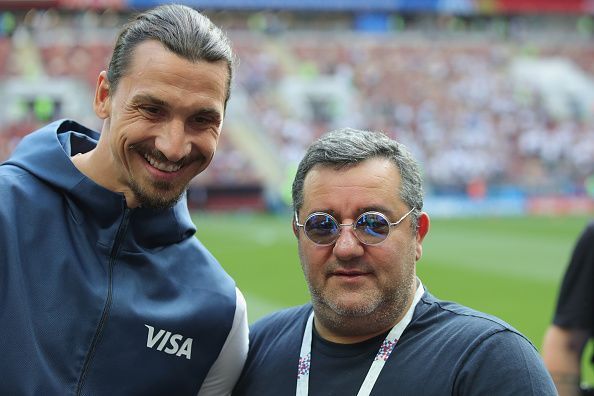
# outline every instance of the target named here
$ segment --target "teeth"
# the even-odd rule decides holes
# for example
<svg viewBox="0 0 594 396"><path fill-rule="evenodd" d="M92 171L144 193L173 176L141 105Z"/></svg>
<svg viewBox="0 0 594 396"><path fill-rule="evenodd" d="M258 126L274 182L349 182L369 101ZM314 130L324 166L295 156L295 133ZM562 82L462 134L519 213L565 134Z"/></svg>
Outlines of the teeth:
<svg viewBox="0 0 594 396"><path fill-rule="evenodd" d="M160 162L146 154L145 153L144 157L152 166L162 171L167 172L175 172L179 170L182 166L181 164L177 165L175 164Z"/></svg>

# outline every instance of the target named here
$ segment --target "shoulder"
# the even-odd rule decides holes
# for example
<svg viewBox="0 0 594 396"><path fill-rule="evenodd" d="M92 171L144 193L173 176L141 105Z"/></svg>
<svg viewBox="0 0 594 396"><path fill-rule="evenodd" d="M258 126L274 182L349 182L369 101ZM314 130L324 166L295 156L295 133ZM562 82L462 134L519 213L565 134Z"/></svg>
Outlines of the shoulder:
<svg viewBox="0 0 594 396"><path fill-rule="evenodd" d="M594 221L592 221L584 228L580 235L576 244L576 249L582 249L588 251L594 251L592 248L592 244L594 243Z"/></svg>
<svg viewBox="0 0 594 396"><path fill-rule="evenodd" d="M421 328L433 328L438 330L442 337L470 343L477 344L498 333L498 337L504 341L513 338L531 348L535 349L531 342L521 333L508 323L497 317L473 309L454 302L438 300L427 291L423 296L416 309L414 319L415 325Z"/></svg>
<svg viewBox="0 0 594 396"><path fill-rule="evenodd" d="M58 195L50 186L43 182L30 172L22 168L8 164L2 164L0 167L0 201L3 203L0 206L0 213L7 217L15 217L19 214L27 214L30 209L41 210L50 206L52 197L58 197ZM48 205L38 205L43 200Z"/></svg>
<svg viewBox="0 0 594 396"><path fill-rule="evenodd" d="M424 306L418 314L425 315L429 313L436 315L436 319L444 323L461 323L482 329L505 329L517 332L510 324L497 317L468 307L455 302L442 300L438 299L428 292L425 292L419 304Z"/></svg>
<svg viewBox="0 0 594 396"><path fill-rule="evenodd" d="M593 325L594 312L593 308L594 300L594 292L591 286L592 278L594 274L594 222L590 222L583 230L574 247L563 277L557 300L557 304L553 321L557 325L566 328L574 328L591 329Z"/></svg>
<svg viewBox="0 0 594 396"><path fill-rule="evenodd" d="M311 311L311 305L306 305L285 309L271 314L255 322L250 328L250 341L248 357L241 376L234 390L233 395L264 395L295 394L295 381L291 380L296 376L300 348L306 321Z"/></svg>
<svg viewBox="0 0 594 396"><path fill-rule="evenodd" d="M583 234L589 236L589 237L594 239L594 221L591 221L585 228L583 232Z"/></svg>
<svg viewBox="0 0 594 396"><path fill-rule="evenodd" d="M26 135L19 143L5 162L0 164L0 194L4 197L11 197L16 200L25 201L28 197L39 203L39 194L47 193L50 197L55 186L45 177L39 174L51 175L58 179L63 172L55 157L66 158L65 153L57 136L61 125L71 125L72 123L65 120L61 120L45 126Z"/></svg>
<svg viewBox="0 0 594 396"><path fill-rule="evenodd" d="M0 193L4 193L6 189L18 187L23 185L23 180L29 179L36 182L38 180L30 172L20 167L13 165L9 163L0 164Z"/></svg>
<svg viewBox="0 0 594 396"><path fill-rule="evenodd" d="M555 394L552 382L536 348L523 334L501 319L456 303L438 300L427 292L420 301L411 324L411 332L408 336L412 348L420 355L430 360L437 361L435 371L448 370L455 379L455 386L461 394L499 394L503 391L507 394L544 395Z"/></svg>
<svg viewBox="0 0 594 396"><path fill-rule="evenodd" d="M310 304L306 304L301 306L293 307L274 312L256 321L250 328L250 337L257 338L269 335L291 333L296 332L302 332L305 326L308 316L312 309Z"/></svg>
<svg viewBox="0 0 594 396"><path fill-rule="evenodd" d="M285 309L271 314L262 318L250 326L250 332L249 336L250 344L250 357L256 360L264 359L268 356L277 356L280 354L286 354L290 355L294 352L298 355L307 319L311 310L311 305L307 304L302 306Z"/></svg>
<svg viewBox="0 0 594 396"><path fill-rule="evenodd" d="M582 249L583 250L590 250L594 241L594 221L591 221L584 227L576 241L575 246L576 250Z"/></svg>
<svg viewBox="0 0 594 396"><path fill-rule="evenodd" d="M594 222L591 222L584 228L576 242L567 268L563 285L563 289L574 288L577 284L581 284L581 288L587 288L591 279L590 271L594 270Z"/></svg>

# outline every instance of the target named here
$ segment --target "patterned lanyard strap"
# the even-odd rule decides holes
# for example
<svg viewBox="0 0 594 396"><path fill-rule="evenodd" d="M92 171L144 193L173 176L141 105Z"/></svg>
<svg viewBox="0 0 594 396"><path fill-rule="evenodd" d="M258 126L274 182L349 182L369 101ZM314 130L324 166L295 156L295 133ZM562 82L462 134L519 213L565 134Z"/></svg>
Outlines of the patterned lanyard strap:
<svg viewBox="0 0 594 396"><path fill-rule="evenodd" d="M416 306L424 292L424 288L420 282L415 293L412 304L401 321L393 327L384 340L378 351L358 393L357 396L369 396L385 364L392 352L401 335L412 319L413 314ZM313 310L308 319L305 329L302 342L298 367L296 396L308 396L308 391L311 355L311 346L314 314Z"/></svg>

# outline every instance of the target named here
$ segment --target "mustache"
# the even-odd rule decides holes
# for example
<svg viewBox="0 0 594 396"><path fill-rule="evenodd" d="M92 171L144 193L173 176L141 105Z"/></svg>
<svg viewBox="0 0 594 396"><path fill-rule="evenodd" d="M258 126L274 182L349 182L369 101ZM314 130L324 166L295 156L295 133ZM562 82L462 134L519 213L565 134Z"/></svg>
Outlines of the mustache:
<svg viewBox="0 0 594 396"><path fill-rule="evenodd" d="M341 261L335 261L330 263L325 272L327 276L340 271L356 271L364 273L375 273L373 266L359 261L347 261L349 262Z"/></svg>
<svg viewBox="0 0 594 396"><path fill-rule="evenodd" d="M169 160L162 152L154 148L139 144L132 144L128 146L128 150L133 150L137 152L143 156L147 155L155 159L159 162L170 163L177 166L178 165L183 166L192 161L189 155L179 160L174 162Z"/></svg>

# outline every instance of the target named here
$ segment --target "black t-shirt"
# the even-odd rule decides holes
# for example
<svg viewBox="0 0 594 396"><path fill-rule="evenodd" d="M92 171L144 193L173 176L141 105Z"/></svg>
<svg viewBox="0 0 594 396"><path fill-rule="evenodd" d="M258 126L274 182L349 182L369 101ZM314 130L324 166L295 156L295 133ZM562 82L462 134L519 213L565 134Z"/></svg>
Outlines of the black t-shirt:
<svg viewBox="0 0 594 396"><path fill-rule="evenodd" d="M454 303L442 301L425 292L415 309L411 322L403 333L382 370L370 396L510 395L557 395L555 387L537 351L531 343L506 323L496 318ZM277 312L261 319L250 327L250 351L241 376L233 392L233 396L295 396L301 344L307 320L312 309L310 304ZM358 344L347 346L326 342L314 334L312 341L311 369L309 375L309 396L330 395L352 396L356 395L386 334Z"/></svg>
<svg viewBox="0 0 594 396"><path fill-rule="evenodd" d="M310 393L315 395L334 396L356 395L360 388L366 375L374 360L375 356L388 332L362 342L354 344L339 344L328 341L320 337L314 326L313 330L310 377ZM328 373L340 373L340 375L328 375Z"/></svg>
<svg viewBox="0 0 594 396"><path fill-rule="evenodd" d="M594 333L594 221L584 229L575 246L567 269L562 282L553 323L561 327L587 329L591 334Z"/></svg>

